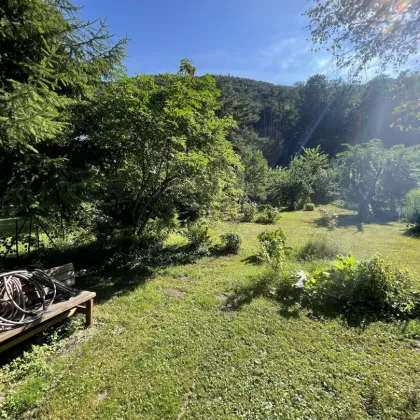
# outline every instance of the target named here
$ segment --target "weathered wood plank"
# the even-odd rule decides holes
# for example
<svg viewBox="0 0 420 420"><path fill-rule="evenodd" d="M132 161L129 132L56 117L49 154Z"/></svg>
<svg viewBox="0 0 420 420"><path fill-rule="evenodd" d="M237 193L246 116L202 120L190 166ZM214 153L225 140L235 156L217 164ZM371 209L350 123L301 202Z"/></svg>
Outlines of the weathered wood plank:
<svg viewBox="0 0 420 420"><path fill-rule="evenodd" d="M32 323L27 326L16 328L12 330L5 331L0 333L0 343L11 338L31 329L38 325L43 324L51 319L56 317L70 310L75 308L80 305L89 301L93 300L97 293L86 291L82 291L79 295L62 302L54 303L44 315L38 320Z"/></svg>
<svg viewBox="0 0 420 420"><path fill-rule="evenodd" d="M75 280L74 265L71 263L69 263L64 265L44 270L46 274L70 286L72 286L75 284Z"/></svg>
<svg viewBox="0 0 420 420"><path fill-rule="evenodd" d="M75 308L65 312L58 316L27 331L15 337L10 339L2 345L0 343L0 353L1 353L17 345L33 336L46 329L65 319L69 317L75 313L76 309Z"/></svg>
<svg viewBox="0 0 420 420"><path fill-rule="evenodd" d="M43 271L50 276L62 282L69 286L75 286L75 278L74 265L71 263L69 263L64 265L51 268ZM38 299L38 293L33 290L33 285L26 285L22 287L27 297L28 302ZM44 291L47 296L52 294L52 290L44 285Z"/></svg>

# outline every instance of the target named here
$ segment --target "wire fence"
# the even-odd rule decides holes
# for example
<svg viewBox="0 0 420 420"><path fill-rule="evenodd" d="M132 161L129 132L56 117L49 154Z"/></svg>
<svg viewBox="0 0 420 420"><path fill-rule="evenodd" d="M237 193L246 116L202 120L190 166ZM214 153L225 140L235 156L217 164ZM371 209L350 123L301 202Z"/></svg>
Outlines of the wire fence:
<svg viewBox="0 0 420 420"><path fill-rule="evenodd" d="M35 216L25 216L23 217L6 218L0 219L0 257L3 261L7 258L14 258L18 259L21 257L28 256L35 251L39 252L48 248L56 247L51 234L45 223Z"/></svg>

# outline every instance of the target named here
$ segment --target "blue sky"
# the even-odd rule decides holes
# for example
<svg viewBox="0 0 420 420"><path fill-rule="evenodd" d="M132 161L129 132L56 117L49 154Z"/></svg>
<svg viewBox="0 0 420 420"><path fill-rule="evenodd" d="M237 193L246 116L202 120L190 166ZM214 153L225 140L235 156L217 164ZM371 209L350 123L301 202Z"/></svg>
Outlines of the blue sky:
<svg viewBox="0 0 420 420"><path fill-rule="evenodd" d="M82 18L106 18L112 34L118 38L127 35L131 40L128 46L128 56L125 63L129 74L176 72L181 58L192 59L199 73L228 74L286 85L291 85L299 81L305 81L311 74L322 73L332 76L332 67L330 58L326 52L311 53L311 43L306 40L308 35L304 28L306 21L301 15L309 4L308 0L195 0L136 0L75 0L76 4L83 6Z"/></svg>

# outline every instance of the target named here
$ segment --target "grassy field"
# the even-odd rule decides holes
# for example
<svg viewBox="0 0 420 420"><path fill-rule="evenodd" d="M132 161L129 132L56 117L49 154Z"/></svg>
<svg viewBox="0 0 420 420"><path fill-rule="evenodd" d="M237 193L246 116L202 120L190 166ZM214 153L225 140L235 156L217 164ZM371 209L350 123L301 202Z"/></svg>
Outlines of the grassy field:
<svg viewBox="0 0 420 420"><path fill-rule="evenodd" d="M236 256L206 257L194 263L161 269L149 276L141 275L134 270L120 269L91 278L84 286L97 291L96 326L90 330L79 330L61 342L58 350L50 350L55 346L35 347L26 357L26 363L6 364L0 374L0 397L4 416L19 418L64 419L201 418L205 419L248 418L314 419L323 418L371 418L420 419L420 323L416 321L403 325L376 322L361 328L350 327L338 319L314 320L305 312L284 313L276 302L258 297L240 308L227 306L226 302L238 285L248 285L262 267L250 263L257 247L256 235L263 230L282 227L293 246L298 247L312 235L326 231L316 225L319 212L285 213L276 226L264 226L252 223L219 223L216 233L237 232L243 237L242 252ZM397 223L359 227L351 213L343 211L340 215L340 226L334 233L346 248L362 260L379 252L419 275L420 240L403 235L403 225ZM307 270L320 263L299 264ZM171 237L172 247L180 238Z"/></svg>

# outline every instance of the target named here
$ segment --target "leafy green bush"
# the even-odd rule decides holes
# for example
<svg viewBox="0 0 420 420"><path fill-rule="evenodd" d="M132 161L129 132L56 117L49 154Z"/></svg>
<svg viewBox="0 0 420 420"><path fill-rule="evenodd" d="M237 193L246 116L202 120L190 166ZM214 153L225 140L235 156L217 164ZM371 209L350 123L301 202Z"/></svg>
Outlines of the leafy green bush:
<svg viewBox="0 0 420 420"><path fill-rule="evenodd" d="M196 249L203 248L201 249L206 249L210 246L211 242L211 237L209 227L206 222L201 220L188 224L187 229L186 236L191 246Z"/></svg>
<svg viewBox="0 0 420 420"><path fill-rule="evenodd" d="M320 225L329 229L330 230L334 230L337 228L338 224L338 215L334 209L332 208L322 208L321 210L320 208L320 213L321 217L319 223Z"/></svg>
<svg viewBox="0 0 420 420"><path fill-rule="evenodd" d="M318 235L311 238L301 247L297 253L297 258L299 259L308 261L318 259L333 259L337 257L337 255L344 254L344 251L341 243L335 238L330 236L322 235Z"/></svg>
<svg viewBox="0 0 420 420"><path fill-rule="evenodd" d="M245 222L252 222L254 219L256 215L258 210L257 208L257 204L252 202L248 202L243 204L242 209L243 214L242 221Z"/></svg>
<svg viewBox="0 0 420 420"><path fill-rule="evenodd" d="M367 261L359 262L353 255L345 257L340 256L331 266L319 269L315 272L307 285L308 289L308 300L317 308L329 308L335 310L356 313L373 314L381 316L392 316L401 319L420 315L420 291L414 289L414 282L407 270L400 270L384 260L378 255Z"/></svg>
<svg viewBox="0 0 420 420"><path fill-rule="evenodd" d="M402 213L404 217L408 222L413 224L420 225L420 188L417 188L410 191L405 197L403 203Z"/></svg>
<svg viewBox="0 0 420 420"><path fill-rule="evenodd" d="M374 319L378 318L404 320L420 317L420 290L407 270L398 269L378 255L367 261L360 262L353 255L345 256L340 256L330 265L317 269L311 276L307 276L302 270L296 272L288 270L283 259L285 252L285 239L278 233L274 237L265 232L262 237L265 250L264 258L268 263L268 269L255 279L253 290L258 289L258 294L274 299L287 307L303 307L313 310L316 314L340 315L352 321L358 320L364 322L368 319ZM272 261L277 261L277 265L273 265Z"/></svg>
<svg viewBox="0 0 420 420"><path fill-rule="evenodd" d="M241 246L241 242L242 242L241 238L238 234L232 233L228 233L220 236L221 242L221 251L222 251L228 254L238 254Z"/></svg>
<svg viewBox="0 0 420 420"><path fill-rule="evenodd" d="M275 224L281 217L278 209L271 206L267 206L264 210L260 215L257 220L258 223L267 224Z"/></svg>
<svg viewBox="0 0 420 420"><path fill-rule="evenodd" d="M304 210L307 211L314 211L315 209L315 204L313 203L306 203L304 206Z"/></svg>
<svg viewBox="0 0 420 420"><path fill-rule="evenodd" d="M285 257L292 248L286 244L287 239L284 233L281 229L279 229L275 231L267 231L263 232L258 235L259 244L259 248L258 257L260 261L264 262L268 265L275 270L279 270Z"/></svg>

